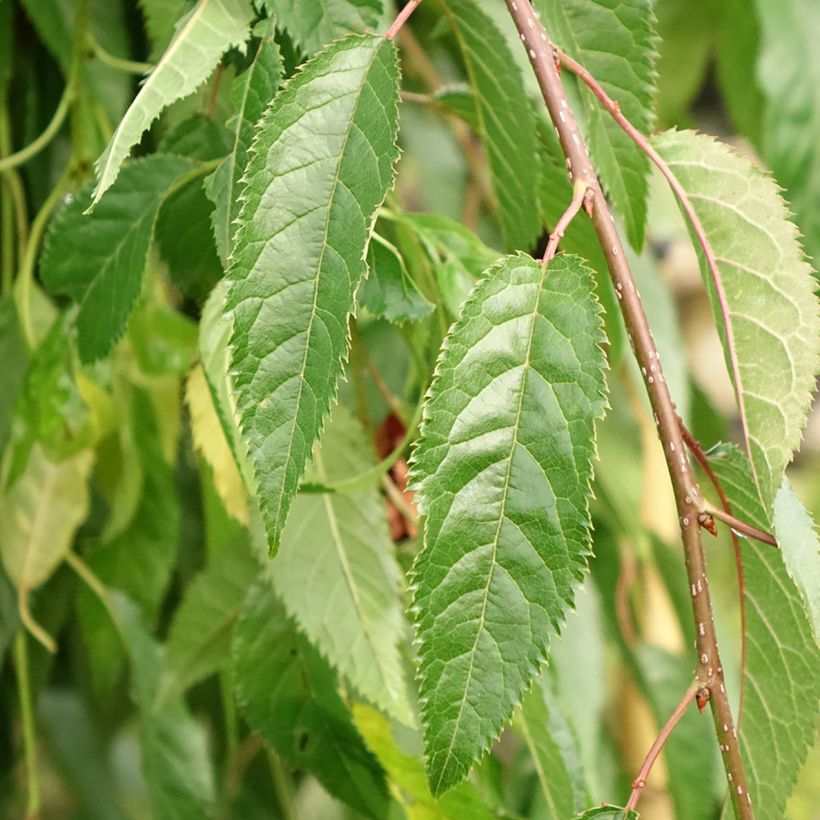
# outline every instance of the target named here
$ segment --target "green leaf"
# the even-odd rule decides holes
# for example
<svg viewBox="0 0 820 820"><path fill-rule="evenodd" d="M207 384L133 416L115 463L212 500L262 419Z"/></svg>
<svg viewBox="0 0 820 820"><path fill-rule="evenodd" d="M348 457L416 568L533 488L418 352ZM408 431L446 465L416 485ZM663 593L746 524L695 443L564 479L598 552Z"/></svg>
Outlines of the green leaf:
<svg viewBox="0 0 820 820"><path fill-rule="evenodd" d="M18 480L0 496L0 520L3 524L0 540L0 554L7 574L22 598L49 578L70 550L76 530L86 517L89 501L87 482L93 462L93 452L86 450L60 462L51 461L38 444L31 450L25 470Z"/></svg>
<svg viewBox="0 0 820 820"><path fill-rule="evenodd" d="M79 306L76 321L80 357L87 362L104 357L124 332L130 314L141 288L157 214L163 197L174 180L192 169L193 163L181 157L154 155L128 164L103 205L88 217L83 213L89 202L89 187L70 200L51 224L41 262L41 273L44 284L53 292L70 296Z"/></svg>
<svg viewBox="0 0 820 820"><path fill-rule="evenodd" d="M575 820L638 820L639 816L636 812L632 811L627 812L626 809L608 805L593 808L576 815Z"/></svg>
<svg viewBox="0 0 820 820"><path fill-rule="evenodd" d="M251 590L245 602L245 608L235 628L233 642L233 669L237 698L252 729L260 732L286 761L313 774L330 793L369 817L379 820L386 815L388 799L382 771L355 728L349 711L338 694L335 674L308 641L298 633L271 590L272 578L268 571Z"/></svg>
<svg viewBox="0 0 820 820"><path fill-rule="evenodd" d="M535 122L519 68L503 35L475 0L447 0L442 6L459 45L470 85L473 91L478 133L484 143L493 190L497 201L498 217L507 250L528 249L537 238L540 227L538 216L536 176L533 172L536 157Z"/></svg>
<svg viewBox="0 0 820 820"><path fill-rule="evenodd" d="M14 299L10 295L0 299L0 359L3 363L3 389L0 393L0 454L4 450L11 434L13 418L18 395L25 381L29 356L26 342L22 334Z"/></svg>
<svg viewBox="0 0 820 820"><path fill-rule="evenodd" d="M820 658L802 598L789 576L780 551L751 539L742 542L747 628L747 666L744 678L744 711L740 731L740 742L755 816L761 820L782 820L786 803L814 738L820 697ZM749 523L765 530L769 529L769 519L760 503L748 459L735 446L721 445L708 452L710 463L718 476L730 501L733 513Z"/></svg>
<svg viewBox="0 0 820 820"><path fill-rule="evenodd" d="M643 133L651 133L654 121L654 93L657 38L654 29L655 16L650 0L625 0L615 3L610 0L536 0L535 7L540 11L551 38L592 73L636 128ZM646 158L585 87L582 91L589 147L602 181L624 221L630 242L638 251L643 245L646 226L649 164Z"/></svg>
<svg viewBox="0 0 820 820"><path fill-rule="evenodd" d="M571 816L575 808L575 793L572 780L566 764L561 746L553 736L550 724L551 712L545 696L545 687L550 686L542 675L525 698L515 720L514 724L528 746L537 776L539 785L544 795L546 808L545 820L563 820Z"/></svg>
<svg viewBox="0 0 820 820"><path fill-rule="evenodd" d="M820 359L820 311L814 291L816 282L799 246L798 235L773 182L765 173L710 137L686 131L664 133L653 142L684 188L698 216L715 255L729 318L726 326L714 284L701 253L701 268L723 345L729 372L733 379L747 446L763 508L769 513L785 469L799 443L807 417Z"/></svg>
<svg viewBox="0 0 820 820"><path fill-rule="evenodd" d="M296 44L309 54L318 51L331 41L351 32L361 32L368 28L373 28L378 22L383 6L381 0L261 0L260 4L287 30Z"/></svg>
<svg viewBox="0 0 820 820"><path fill-rule="evenodd" d="M114 590L110 594L113 603L117 625L131 662L131 695L140 712L140 741L143 772L148 790L153 819L162 820L196 820L211 816L215 790L205 731L191 716L181 699L176 699L159 709L153 707L163 671L163 649L146 630L139 609L127 598Z"/></svg>
<svg viewBox="0 0 820 820"><path fill-rule="evenodd" d="M253 128L274 96L282 78L283 68L280 51L272 36L272 32L266 32L260 40L253 60L246 70L235 79L231 88L231 100L235 111L225 124L234 131L228 156L205 182L206 193L214 204L211 220L218 253L223 265L227 267L232 248L236 221L240 211L239 182L245 169L253 134Z"/></svg>
<svg viewBox="0 0 820 820"><path fill-rule="evenodd" d="M93 207L116 180L123 162L151 124L167 106L193 92L206 80L218 63L223 53L230 48L243 46L249 35L249 26L253 13L249 0L199 0L196 6L179 25L173 40L157 65L148 77L115 131L105 150L96 163L97 183L88 206Z"/></svg>
<svg viewBox="0 0 820 820"><path fill-rule="evenodd" d="M372 313L389 321L401 324L420 320L431 313L435 307L422 296L408 272L403 259L397 247L377 233L373 233L367 252L368 277L362 283L357 294L357 302Z"/></svg>
<svg viewBox="0 0 820 820"><path fill-rule="evenodd" d="M248 169L227 302L234 319L232 360L242 431L260 488L259 499L271 551L276 550L292 498L333 399L349 345L348 324L356 289L365 272L364 255L375 212L393 183L397 124L398 74L396 50L392 42L376 36L351 36L323 50L286 84L260 121Z"/></svg>
<svg viewBox="0 0 820 820"><path fill-rule="evenodd" d="M485 805L482 796L475 786L468 782L459 785L438 799L434 798L428 788L424 768L421 760L401 749L393 735L389 721L373 708L355 703L353 707L354 720L368 747L372 750L387 773L392 796L399 802L409 820L491 820L493 814Z"/></svg>
<svg viewBox="0 0 820 820"><path fill-rule="evenodd" d="M246 543L235 545L218 556L191 582L174 616L167 639L165 668L156 703L161 705L178 696L198 681L226 667L230 656L230 643L234 626L250 587L259 573L259 564Z"/></svg>
<svg viewBox="0 0 820 820"><path fill-rule="evenodd" d="M414 455L412 468L420 510L426 513L425 545L415 565L417 632L420 643L420 688L428 771L434 795L457 783L503 727L546 656L550 635L560 628L584 572L590 549L588 499L594 452L594 422L605 412L603 334L590 271L578 258L559 254L546 272L538 262L521 254L500 260L478 284L446 339L426 405L421 438Z"/></svg>
<svg viewBox="0 0 820 820"><path fill-rule="evenodd" d="M804 601L810 617L815 638L820 644L820 542L814 522L793 491L787 477L784 481L775 498L773 519L774 531L787 572L794 582Z"/></svg>
<svg viewBox="0 0 820 820"><path fill-rule="evenodd" d="M151 59L156 62L165 50L173 37L177 26L190 9L191 5L190 0L138 0L138 4L143 14L146 29L151 47Z"/></svg>
<svg viewBox="0 0 820 820"><path fill-rule="evenodd" d="M352 495L331 493L303 494L294 499L291 517L283 532L281 547L271 567L275 590L287 609L324 657L344 675L363 696L409 726L415 722L408 702L398 645L405 629L399 592L401 575L388 530L385 503L375 485ZM375 463L375 451L361 427L342 406L336 408L314 453L313 463L306 476L307 481L327 485L362 472Z"/></svg>
<svg viewBox="0 0 820 820"><path fill-rule="evenodd" d="M755 5L759 14L762 51L757 67L758 78L766 100L763 125L763 153L777 180L786 190L786 197L796 215L797 222L805 236L808 255L816 260L820 258L820 153L815 136L820 128L820 54L817 47L817 32L820 27L820 6L812 0L792 0L786 4L778 0L756 0Z"/></svg>

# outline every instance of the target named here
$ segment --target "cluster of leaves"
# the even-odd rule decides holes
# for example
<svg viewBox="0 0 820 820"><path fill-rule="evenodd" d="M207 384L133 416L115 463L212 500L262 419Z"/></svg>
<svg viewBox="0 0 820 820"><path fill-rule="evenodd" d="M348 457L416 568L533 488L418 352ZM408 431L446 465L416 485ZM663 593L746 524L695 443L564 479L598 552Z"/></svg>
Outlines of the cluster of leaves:
<svg viewBox="0 0 820 820"><path fill-rule="evenodd" d="M0 799L19 809L24 747L30 815L39 811L36 772L48 765L67 785L51 809L91 817L242 817L361 815L368 817L627 817L623 808L587 808L622 794L632 776L626 699L643 701L661 723L690 681L689 591L672 532L649 522L654 436L604 259L586 216L577 217L548 268L532 257L572 196L563 158L502 2L442 0L420 10L402 47L382 36L396 10L377 0L140 0L139 11L109 0L22 0L0 5L0 351L5 370L0 409L0 654L4 724ZM632 246L630 254L678 410L706 445L737 516L777 536L780 550L744 541L746 665L741 743L757 817L780 818L814 738L820 679L820 561L814 525L784 476L806 424L820 353L817 283L772 176L726 145L692 130L666 130L652 140L690 197L718 263L717 276L700 260L737 403L740 447L722 443L728 427L688 373L671 293L661 276L649 205L650 165L587 91L566 78L607 194ZM677 24L716 4L640 0L534 0L556 43L590 69L640 130L687 122L714 46L717 83L732 121L771 167L812 252L820 253L816 54L802 18L818 16L809 0L720 3L720 26L684 60ZM688 713L667 745L668 794L678 818L718 818L724 793L714 738L705 722ZM721 625L731 635L734 585L726 581ZM661 638L648 626L659 605L667 620ZM30 162L15 162L15 147L32 144ZM806 56L800 72L784 50Z"/></svg>

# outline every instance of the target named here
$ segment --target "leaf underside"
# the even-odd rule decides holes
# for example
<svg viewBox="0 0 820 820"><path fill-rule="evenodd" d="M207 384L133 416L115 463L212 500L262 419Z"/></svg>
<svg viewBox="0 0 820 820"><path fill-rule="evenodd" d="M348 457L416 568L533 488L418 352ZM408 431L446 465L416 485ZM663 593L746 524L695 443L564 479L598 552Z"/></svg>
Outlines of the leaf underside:
<svg viewBox="0 0 820 820"><path fill-rule="evenodd" d="M780 552L751 538L742 541L742 555L745 589L747 631L747 665L744 682L744 709L740 732L740 742L755 816L761 820L783 820L787 801L814 738L820 693L820 659L802 599L787 572ZM721 445L709 452L709 459L727 494L734 514L753 525L766 530L770 527L769 518L761 506L748 460L736 446Z"/></svg>
<svg viewBox="0 0 820 820"><path fill-rule="evenodd" d="M729 328L724 323L712 278L701 254L701 265L730 374L734 373L728 345L733 343L738 364L734 379L749 456L762 505L768 517L787 465L799 443L809 409L820 358L817 341L820 336L820 310L814 290L816 282L802 252L797 230L791 222L777 188L769 176L711 137L687 131L672 131L655 138L654 144L684 188L700 220L715 255L729 311Z"/></svg>
<svg viewBox="0 0 820 820"><path fill-rule="evenodd" d="M577 256L558 255L545 273L538 262L521 254L500 260L477 286L447 337L427 402L420 441L414 454L412 468L420 510L426 514L425 544L414 569L422 712L428 773L434 795L457 783L503 727L546 656L550 635L560 628L585 569L590 545L588 502L594 447L594 422L605 412L603 334L599 306L593 295L591 273Z"/></svg>
<svg viewBox="0 0 820 820"><path fill-rule="evenodd" d="M259 499L272 553L276 550L287 513L307 461L332 402L349 345L348 324L357 287L365 272L364 256L375 213L393 182L397 127L398 71L395 45L381 37L355 35L330 45L284 86L259 124L249 163L227 301L234 318L232 357L241 426L259 487Z"/></svg>

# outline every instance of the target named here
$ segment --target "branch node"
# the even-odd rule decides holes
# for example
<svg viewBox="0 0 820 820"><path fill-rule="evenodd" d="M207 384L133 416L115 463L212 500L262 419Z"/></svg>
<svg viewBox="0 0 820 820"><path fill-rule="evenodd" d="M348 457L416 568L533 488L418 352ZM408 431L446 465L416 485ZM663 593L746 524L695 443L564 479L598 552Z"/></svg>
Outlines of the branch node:
<svg viewBox="0 0 820 820"><path fill-rule="evenodd" d="M703 511L698 516L698 521L702 528L709 532L713 537L717 537L718 533L716 524L713 516L708 512Z"/></svg>
<svg viewBox="0 0 820 820"><path fill-rule="evenodd" d="M700 713L703 713L709 702L711 696L710 689L704 685L697 692L695 697L697 707Z"/></svg>

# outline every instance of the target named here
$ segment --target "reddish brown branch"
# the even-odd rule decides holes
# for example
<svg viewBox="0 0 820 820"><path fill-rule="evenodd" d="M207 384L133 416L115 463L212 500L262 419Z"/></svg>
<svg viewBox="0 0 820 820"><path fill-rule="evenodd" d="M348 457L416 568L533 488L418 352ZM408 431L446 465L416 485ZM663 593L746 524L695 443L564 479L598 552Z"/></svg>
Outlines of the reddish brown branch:
<svg viewBox="0 0 820 820"><path fill-rule="evenodd" d="M691 703L699 693L702 687L698 681L693 681L684 694L681 700L659 732L646 757L637 775L632 784L632 791L625 807L626 813L635 809L645 786L649 775L654 764L672 732L685 713Z"/></svg>
<svg viewBox="0 0 820 820"><path fill-rule="evenodd" d="M391 40L395 37L421 2L421 0L409 0L398 14L385 35L386 39Z"/></svg>
<svg viewBox="0 0 820 820"><path fill-rule="evenodd" d="M549 237L542 262L545 267L555 255L559 244L571 222L588 199L591 189L583 181L577 181L573 188L573 193L571 201L567 208L556 224Z"/></svg>
<svg viewBox="0 0 820 820"><path fill-rule="evenodd" d="M655 417L677 505L696 630L698 661L696 672L697 689L708 691L713 718L736 814L742 820L750 820L753 816L740 749L725 685L715 629L699 520L702 511L701 494L694 477L655 345L617 229L589 159L585 142L580 133L560 79L555 59L556 50L528 0L505 0L526 49L564 153L573 184L579 180L593 190L591 218L608 265L624 319Z"/></svg>

